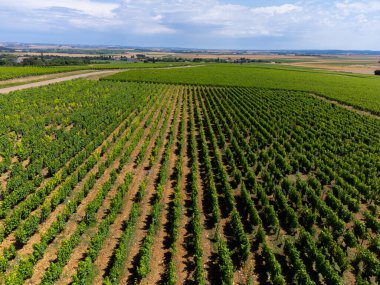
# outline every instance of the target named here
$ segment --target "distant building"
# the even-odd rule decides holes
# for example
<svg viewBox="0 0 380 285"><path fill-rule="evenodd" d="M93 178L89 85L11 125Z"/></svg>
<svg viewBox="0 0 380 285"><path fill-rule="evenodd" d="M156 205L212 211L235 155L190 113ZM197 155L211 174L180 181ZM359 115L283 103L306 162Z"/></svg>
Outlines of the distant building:
<svg viewBox="0 0 380 285"><path fill-rule="evenodd" d="M23 63L23 62L25 58L26 57L20 57L22 56L16 58L16 63L19 64Z"/></svg>

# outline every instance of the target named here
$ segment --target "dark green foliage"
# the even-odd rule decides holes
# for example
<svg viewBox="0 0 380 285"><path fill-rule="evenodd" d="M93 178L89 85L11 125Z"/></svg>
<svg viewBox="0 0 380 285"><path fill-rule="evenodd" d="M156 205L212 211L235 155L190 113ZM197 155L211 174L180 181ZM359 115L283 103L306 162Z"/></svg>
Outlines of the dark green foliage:
<svg viewBox="0 0 380 285"><path fill-rule="evenodd" d="M246 234L244 231L243 225L241 221L241 218L239 214L236 210L233 210L231 216L231 226L234 237L233 240L234 247L236 251L238 258L238 260L240 264L247 260L248 256L250 252L250 243Z"/></svg>

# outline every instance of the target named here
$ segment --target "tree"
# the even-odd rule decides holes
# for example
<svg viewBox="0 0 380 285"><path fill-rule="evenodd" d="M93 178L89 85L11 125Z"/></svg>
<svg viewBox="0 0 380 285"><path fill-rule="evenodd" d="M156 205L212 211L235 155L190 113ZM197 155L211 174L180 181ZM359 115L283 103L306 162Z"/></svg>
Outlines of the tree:
<svg viewBox="0 0 380 285"><path fill-rule="evenodd" d="M354 232L356 237L362 239L362 240L366 238L367 234L367 233L365 225L361 221L357 220L354 224Z"/></svg>
<svg viewBox="0 0 380 285"><path fill-rule="evenodd" d="M241 218L238 212L237 212L235 208L232 212L231 219L231 226L233 230L234 234L234 246L235 246L239 261L239 263L246 261L250 252L250 243L246 234L244 231L243 225L241 221Z"/></svg>
<svg viewBox="0 0 380 285"><path fill-rule="evenodd" d="M347 231L344 235L344 241L346 245L346 247L348 247L352 248L356 246L357 244L357 240L355 236L351 231Z"/></svg>
<svg viewBox="0 0 380 285"><path fill-rule="evenodd" d="M218 246L218 251L219 261L218 263L220 276L222 284L229 285L233 284L233 272L234 272L233 268L233 264L230 257L230 253L227 246L225 241L223 239L219 239Z"/></svg>
<svg viewBox="0 0 380 285"><path fill-rule="evenodd" d="M376 75L380 75L380 70L377 70L373 73Z"/></svg>

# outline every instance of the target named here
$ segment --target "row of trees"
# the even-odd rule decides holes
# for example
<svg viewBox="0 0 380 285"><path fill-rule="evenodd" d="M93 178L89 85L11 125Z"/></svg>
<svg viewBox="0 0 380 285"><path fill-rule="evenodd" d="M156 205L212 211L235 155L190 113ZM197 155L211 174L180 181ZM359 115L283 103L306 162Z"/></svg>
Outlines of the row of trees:
<svg viewBox="0 0 380 285"><path fill-rule="evenodd" d="M121 210L124 203L124 197L128 190L132 182L132 175L129 173L127 173L122 184L118 188L116 195L111 199L110 209L107 214L104 218L101 223L99 223L97 232L95 234L91 239L90 244L85 255L85 259L78 264L78 268L76 273L73 277L74 284L87 284L91 281L89 279L92 275L93 265L106 238L108 234L110 225L112 224ZM116 180L110 177L110 181L113 185ZM88 222L85 217L84 221L87 227L89 226ZM68 258L65 263L62 263L62 267L67 264ZM56 275L56 279L52 279L49 281L55 281L59 276ZM102 195L97 195L98 198Z"/></svg>
<svg viewBox="0 0 380 285"><path fill-rule="evenodd" d="M183 179L183 169L184 157L186 152L185 145L186 124L185 121L187 109L187 97L184 92L186 91L182 89L182 94L180 95L182 100L182 108L180 121L177 135L178 141L177 145L178 147L178 155L174 172L174 188L173 199L170 208L168 216L169 217L167 230L169 238L169 244L170 252L169 261L166 270L165 282L169 285L173 285L177 284L177 266L175 262L175 257L177 253L177 242L179 235L179 230L181 226L182 206L182 191L186 189L181 188L181 179Z"/></svg>
<svg viewBox="0 0 380 285"><path fill-rule="evenodd" d="M113 284L119 284L121 274L125 265L125 259L128 254L131 244L132 237L136 227L137 219L141 212L141 201L145 196L146 190L147 180L144 180L140 185L138 191L136 195L129 215L127 220L125 220L123 233L119 241L118 245L114 251L110 261L109 271L103 280L103 283L108 285ZM80 273L78 272L77 276L80 278ZM86 267L83 268L86 269Z"/></svg>
<svg viewBox="0 0 380 285"><path fill-rule="evenodd" d="M203 262L203 249L201 243L202 228L200 215L199 191L198 184L198 165L197 144L195 134L195 130L194 109L196 113L198 109L194 105L194 94L190 93L189 97L190 105L189 121L190 133L190 163L191 167L190 176L191 198L191 221L190 221L192 233L191 242L191 247L194 251L194 264L195 262L194 279L197 284L205 284L205 280Z"/></svg>
<svg viewBox="0 0 380 285"><path fill-rule="evenodd" d="M169 163L170 153L174 143L175 127L177 125L179 109L177 103L177 101L181 98L177 97L177 100L173 100L166 114L163 127L166 131L169 127L169 137L165 146L158 177L157 184L153 198L152 207L150 215L150 222L148 227L148 231L139 250L137 263L136 266L136 279L139 281L143 279L151 270L151 256L154 237L159 229L163 205L162 196L168 180ZM171 113L174 107L174 115Z"/></svg>

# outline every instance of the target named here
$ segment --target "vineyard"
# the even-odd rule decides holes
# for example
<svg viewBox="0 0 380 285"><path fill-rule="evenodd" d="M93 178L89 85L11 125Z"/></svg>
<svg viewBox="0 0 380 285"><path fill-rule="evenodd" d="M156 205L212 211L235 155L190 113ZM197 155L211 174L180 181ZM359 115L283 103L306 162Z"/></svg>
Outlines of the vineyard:
<svg viewBox="0 0 380 285"><path fill-rule="evenodd" d="M379 115L380 113L380 99L379 95L380 83L380 79L375 76L347 73L330 72L326 71L302 68L298 68L279 65L259 64L232 65L232 64L212 64L194 69L156 70L135 70L128 72L123 72L105 78L106 80L148 82L182 84L221 86L237 86L292 90L313 92L321 96L333 99Z"/></svg>
<svg viewBox="0 0 380 285"><path fill-rule="evenodd" d="M2 80L6 80L16 78L41 75L58 73L65 72L74 71L83 69L83 67L77 66L63 66L61 67L0 67L0 81Z"/></svg>
<svg viewBox="0 0 380 285"><path fill-rule="evenodd" d="M60 73L73 71L86 70L96 70L119 69L136 69L155 68L178 67L190 65L196 65L196 64L184 62L174 62L168 63L164 62L160 63L146 63L140 62L138 63L119 63L103 64L99 64L64 66L50 66L46 67L32 66L12 67L4 66L0 66L0 81L5 80L24 77Z"/></svg>
<svg viewBox="0 0 380 285"><path fill-rule="evenodd" d="M0 97L0 284L327 284L378 284L380 280L380 121L327 103L304 92L244 87L102 81L75 80L46 87L15 92Z"/></svg>

